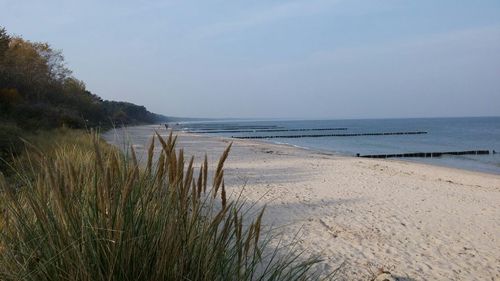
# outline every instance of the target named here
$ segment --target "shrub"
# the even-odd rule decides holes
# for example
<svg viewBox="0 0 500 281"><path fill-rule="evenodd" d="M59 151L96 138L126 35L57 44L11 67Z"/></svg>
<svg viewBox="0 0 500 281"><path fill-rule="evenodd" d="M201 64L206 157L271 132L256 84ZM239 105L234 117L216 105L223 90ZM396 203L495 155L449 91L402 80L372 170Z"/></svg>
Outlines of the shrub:
<svg viewBox="0 0 500 281"><path fill-rule="evenodd" d="M22 150L22 142L20 137L23 135L23 131L14 124L10 123L5 123L0 121L0 171L4 171L7 169L9 161Z"/></svg>

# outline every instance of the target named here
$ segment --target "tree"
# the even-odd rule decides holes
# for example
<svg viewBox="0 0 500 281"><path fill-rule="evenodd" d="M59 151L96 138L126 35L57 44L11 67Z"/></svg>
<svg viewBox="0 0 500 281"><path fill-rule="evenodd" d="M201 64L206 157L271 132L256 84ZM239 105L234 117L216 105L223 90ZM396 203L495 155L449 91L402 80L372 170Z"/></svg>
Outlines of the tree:
<svg viewBox="0 0 500 281"><path fill-rule="evenodd" d="M0 28L0 60L2 59L4 54L7 50L9 46L10 38L10 37L7 33L5 28L1 27Z"/></svg>
<svg viewBox="0 0 500 281"><path fill-rule="evenodd" d="M16 88L21 92L29 99L40 99L44 90L46 89L50 77L48 67L44 58L41 57L34 45L30 42L18 37L10 39L9 47L5 53L3 63L7 76L8 81L4 87L9 88Z"/></svg>
<svg viewBox="0 0 500 281"><path fill-rule="evenodd" d="M5 28L1 27L0 28L0 88L2 88L2 85L6 83L7 77L6 79L7 72L4 66L4 60L5 54L9 47L10 40L10 36L6 32Z"/></svg>
<svg viewBox="0 0 500 281"><path fill-rule="evenodd" d="M45 61L50 78L51 79L58 82L62 82L71 75L72 72L66 66L64 57L61 50L56 50L52 49L48 43L32 43L37 52Z"/></svg>

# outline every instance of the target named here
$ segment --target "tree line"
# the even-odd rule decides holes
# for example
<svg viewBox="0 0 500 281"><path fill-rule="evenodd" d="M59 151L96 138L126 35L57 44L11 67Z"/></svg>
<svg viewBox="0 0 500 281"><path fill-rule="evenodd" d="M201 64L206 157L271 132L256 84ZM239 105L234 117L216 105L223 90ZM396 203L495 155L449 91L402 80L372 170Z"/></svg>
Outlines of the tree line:
<svg viewBox="0 0 500 281"><path fill-rule="evenodd" d="M81 129L98 127L106 129L115 126L150 123L164 121L167 117L149 112L145 107L126 102L113 101L105 100L87 90L84 83L72 75L72 71L67 67L62 52L52 47L47 43L33 42L18 36L9 35L4 27L0 27L0 158L5 158L12 147L19 147L19 135L26 133L33 133L39 130L52 129L62 127Z"/></svg>
<svg viewBox="0 0 500 281"><path fill-rule="evenodd" d="M103 99L87 90L84 83L73 76L71 70L67 68L62 52L53 48L47 43L32 42L17 36L10 36L4 28L0 28L0 121L6 121L14 123L22 129L48 129L64 126L72 128L104 127L126 125L141 123L151 123L161 121L165 117L149 112L145 107L126 102L108 101Z"/></svg>

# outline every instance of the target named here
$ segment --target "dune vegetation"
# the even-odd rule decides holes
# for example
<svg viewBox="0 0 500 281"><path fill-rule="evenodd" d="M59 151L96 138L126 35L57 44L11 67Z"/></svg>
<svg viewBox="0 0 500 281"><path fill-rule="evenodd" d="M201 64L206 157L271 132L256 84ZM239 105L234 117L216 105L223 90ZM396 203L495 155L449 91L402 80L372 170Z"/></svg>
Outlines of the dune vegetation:
<svg viewBox="0 0 500 281"><path fill-rule="evenodd" d="M100 140L98 134L66 129L51 132L51 137L38 135L11 167L15 172L8 178L0 178L0 200L2 204L0 246L0 280L312 280L317 278L312 269L319 260L314 258L305 259L291 249L269 244L272 234L262 226L263 209L251 216L242 200L229 198L224 183L224 162L229 152L228 146L210 177L207 160L197 166L192 159L185 161L182 150L175 150L175 137L163 138L157 135L149 148L147 163L139 165L132 147L127 155ZM153 157L155 144L162 148L158 159Z"/></svg>

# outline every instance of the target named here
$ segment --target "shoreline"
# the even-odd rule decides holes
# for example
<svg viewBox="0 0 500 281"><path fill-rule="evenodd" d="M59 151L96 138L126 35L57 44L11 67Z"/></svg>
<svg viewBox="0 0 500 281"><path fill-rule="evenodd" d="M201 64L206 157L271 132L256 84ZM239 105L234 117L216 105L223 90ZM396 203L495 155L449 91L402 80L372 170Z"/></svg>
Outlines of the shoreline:
<svg viewBox="0 0 500 281"><path fill-rule="evenodd" d="M257 206L266 206L265 225L279 226L284 233L283 242L293 241L299 233L298 250L302 250L308 255L319 255L326 258L320 269L328 271L344 264L339 276L347 280L369 280L380 267L390 271L402 280L494 280L500 278L500 236L500 206L500 176L439 166L395 160L362 158L324 154L291 146L248 140L234 140L221 137L178 133L178 147L186 150L186 159L192 155L196 156L195 163L199 163L206 151L212 169L216 163L219 156L229 143L234 143L225 167L226 185L229 195L242 193L246 201ZM143 153L154 126L129 128L130 138L139 153Z"/></svg>
<svg viewBox="0 0 500 281"><path fill-rule="evenodd" d="M417 165L421 165L433 167L437 167L447 169L468 173L473 173L478 174L498 176L500 177L500 170L498 173L488 172L480 170L476 170L444 165L445 164L423 162L416 160L406 160L402 158L388 158L386 159L378 159L378 160L394 162L401 163L409 163ZM282 145L307 151L318 154L357 159L358 157L351 155L344 154L339 152L323 150L318 149L299 146L287 143L273 143L271 144L278 145ZM254 140L247 140L252 141L258 142L260 141ZM263 140L261 143L266 144ZM226 139L231 139L230 137Z"/></svg>
<svg viewBox="0 0 500 281"><path fill-rule="evenodd" d="M360 158L353 155L344 154L339 152L318 149L307 147L300 146L288 143L282 142L276 142L272 141L268 142L263 140L247 139L236 139L228 137L220 136L208 135L203 135L182 131L174 131L174 135L180 133L187 136L193 136L202 138L204 137L220 139L229 142L237 140L252 143L266 145L271 145L284 146L289 148L296 149L311 153L330 156L335 157L339 157L356 159ZM488 176L496 176L500 177L500 173L491 173L483 171L450 166L445 165L441 165L437 163L430 163L422 162L415 160L405 160L401 158L389 158L385 159L377 159L377 161L386 161L400 163L402 164L407 163L426 166L431 167L436 167L446 169L450 169L456 171L475 174L480 174ZM371 159L369 158L362 158L363 159Z"/></svg>

